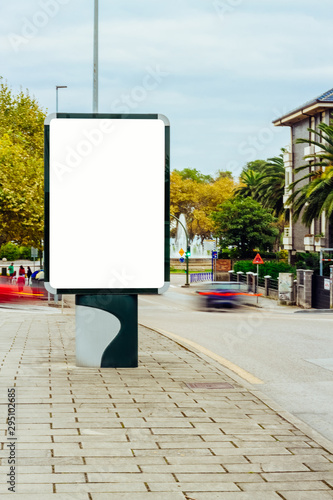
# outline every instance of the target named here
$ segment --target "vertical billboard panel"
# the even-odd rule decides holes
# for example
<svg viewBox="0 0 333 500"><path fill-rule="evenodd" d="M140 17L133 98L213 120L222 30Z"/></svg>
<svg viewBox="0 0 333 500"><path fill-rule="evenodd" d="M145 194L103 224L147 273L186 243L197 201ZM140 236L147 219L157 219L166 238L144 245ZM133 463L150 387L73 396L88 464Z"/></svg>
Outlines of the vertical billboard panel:
<svg viewBox="0 0 333 500"><path fill-rule="evenodd" d="M169 275L169 122L163 115L78 115L56 114L46 118L45 133L45 258L46 281L60 293L154 293L165 289Z"/></svg>

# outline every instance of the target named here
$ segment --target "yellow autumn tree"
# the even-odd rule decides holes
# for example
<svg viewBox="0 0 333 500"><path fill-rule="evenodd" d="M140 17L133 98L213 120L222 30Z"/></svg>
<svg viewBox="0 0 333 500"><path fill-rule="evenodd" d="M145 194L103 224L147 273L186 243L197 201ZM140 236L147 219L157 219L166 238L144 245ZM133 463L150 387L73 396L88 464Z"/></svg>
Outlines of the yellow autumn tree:
<svg viewBox="0 0 333 500"><path fill-rule="evenodd" d="M22 245L41 248L44 228L44 206L43 137L43 126L45 115L36 100L27 93L22 91L15 95L7 85L0 78L0 245L12 241Z"/></svg>
<svg viewBox="0 0 333 500"><path fill-rule="evenodd" d="M182 171L173 171L171 174L171 193L170 197L171 213L177 217L182 213L185 215L190 239L197 235L203 240L210 237L213 230L213 223L210 214L216 210L218 205L231 198L236 184L230 175L224 176L219 174L216 180L209 176L204 176L195 170L185 169Z"/></svg>

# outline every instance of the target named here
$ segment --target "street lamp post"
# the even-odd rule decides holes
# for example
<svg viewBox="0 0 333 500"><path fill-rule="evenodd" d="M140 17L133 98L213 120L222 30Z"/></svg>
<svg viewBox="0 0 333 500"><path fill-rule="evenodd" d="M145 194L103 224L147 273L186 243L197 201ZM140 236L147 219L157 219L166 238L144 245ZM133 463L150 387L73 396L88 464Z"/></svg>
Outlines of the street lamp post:
<svg viewBox="0 0 333 500"><path fill-rule="evenodd" d="M61 88L67 88L67 86L56 86L56 113L58 113L58 89Z"/></svg>
<svg viewBox="0 0 333 500"><path fill-rule="evenodd" d="M93 60L93 112L98 114L98 0L94 0L94 37Z"/></svg>
<svg viewBox="0 0 333 500"><path fill-rule="evenodd" d="M189 279L189 257L188 253L189 245L189 236L186 228L178 218L172 214L169 215L178 221L178 222L183 228L185 232L186 238L186 252L185 256L186 260L186 281L185 286L189 286L190 285L189 282L188 277Z"/></svg>

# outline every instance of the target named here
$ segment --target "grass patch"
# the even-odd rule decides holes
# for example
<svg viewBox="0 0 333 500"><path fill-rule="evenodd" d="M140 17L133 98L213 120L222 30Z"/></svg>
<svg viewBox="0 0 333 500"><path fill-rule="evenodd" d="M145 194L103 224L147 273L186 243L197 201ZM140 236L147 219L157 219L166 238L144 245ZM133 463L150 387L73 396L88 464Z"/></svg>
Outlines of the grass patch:
<svg viewBox="0 0 333 500"><path fill-rule="evenodd" d="M170 267L170 274L185 274L187 270L183 269L177 269L173 267ZM196 269L190 268L189 271L189 273L199 273L208 272L212 272L211 268L203 270L201 269Z"/></svg>

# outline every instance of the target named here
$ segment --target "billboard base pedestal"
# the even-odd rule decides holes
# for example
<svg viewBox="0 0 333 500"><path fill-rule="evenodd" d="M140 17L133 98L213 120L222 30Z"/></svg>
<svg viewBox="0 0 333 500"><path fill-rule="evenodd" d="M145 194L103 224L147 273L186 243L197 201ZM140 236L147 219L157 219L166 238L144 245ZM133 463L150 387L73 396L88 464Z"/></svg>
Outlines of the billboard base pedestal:
<svg viewBox="0 0 333 500"><path fill-rule="evenodd" d="M76 295L76 366L101 368L129 368L138 366L138 295L126 295L106 294L104 295Z"/></svg>

